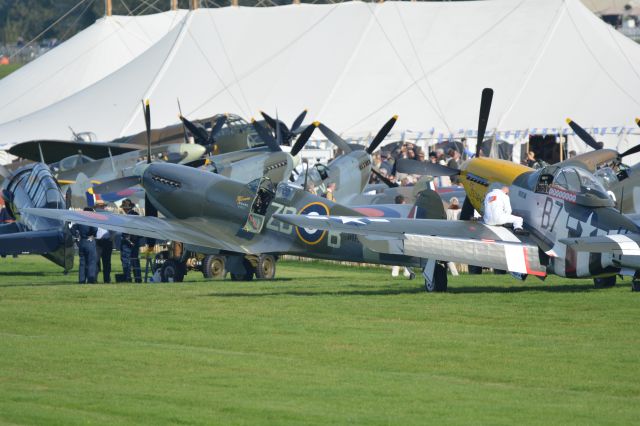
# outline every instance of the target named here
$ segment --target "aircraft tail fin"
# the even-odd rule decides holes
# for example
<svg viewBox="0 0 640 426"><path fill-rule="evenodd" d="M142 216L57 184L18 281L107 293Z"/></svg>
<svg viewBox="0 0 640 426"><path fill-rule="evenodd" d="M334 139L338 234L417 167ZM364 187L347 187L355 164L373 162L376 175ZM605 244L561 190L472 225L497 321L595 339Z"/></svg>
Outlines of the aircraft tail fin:
<svg viewBox="0 0 640 426"><path fill-rule="evenodd" d="M421 219L445 219L447 218L441 198L436 192L428 188L426 188L418 193L416 196L416 200L413 208L409 216L410 218Z"/></svg>

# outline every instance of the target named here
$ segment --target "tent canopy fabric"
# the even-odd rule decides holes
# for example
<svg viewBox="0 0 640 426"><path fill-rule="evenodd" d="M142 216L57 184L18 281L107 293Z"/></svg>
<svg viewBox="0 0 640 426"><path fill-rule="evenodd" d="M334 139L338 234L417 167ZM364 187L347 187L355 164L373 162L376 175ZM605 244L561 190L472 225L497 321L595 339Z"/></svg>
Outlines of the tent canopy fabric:
<svg viewBox="0 0 640 426"><path fill-rule="evenodd" d="M4 123L39 110L67 97L89 86L128 63L158 41L172 28L184 18L186 11L172 11L146 16L115 16L103 17L87 28L59 46L21 68L0 81L0 123ZM65 137L70 135L69 130Z"/></svg>
<svg viewBox="0 0 640 426"><path fill-rule="evenodd" d="M636 128L632 118L640 112L640 47L597 18L578 0L489 0L478 2L421 2L347 3L320 5L301 4L269 8L234 7L193 10L158 42L124 66L89 87L46 108L0 126L0 144L40 138L68 138L68 125L79 131L93 131L102 141L134 133L144 128L140 99L151 99L153 128L176 123L178 97L186 117L197 118L228 111L249 118L264 110L290 123L304 107L309 109L309 119L320 120L347 138L373 135L394 113L400 116L392 135L412 138L473 137L477 125L480 94L485 86L495 90L492 112L488 124L489 133L499 131L501 138L514 142L523 140L531 133L568 132L567 117L603 135L607 147L618 142Z"/></svg>

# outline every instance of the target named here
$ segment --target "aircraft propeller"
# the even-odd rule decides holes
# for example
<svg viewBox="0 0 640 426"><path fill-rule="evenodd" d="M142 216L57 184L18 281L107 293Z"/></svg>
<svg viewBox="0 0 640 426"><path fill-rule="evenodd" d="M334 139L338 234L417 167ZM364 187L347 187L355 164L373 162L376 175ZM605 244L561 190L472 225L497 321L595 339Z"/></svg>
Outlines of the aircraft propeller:
<svg viewBox="0 0 640 426"><path fill-rule="evenodd" d="M189 120L180 113L179 117L182 122L184 127L190 131L193 136L196 143L205 147L206 149L205 154L209 154L213 152L215 148L215 138L226 122L227 120L227 115L222 115L215 120L215 122L211 122L212 127L209 134L203 125L199 123L195 123Z"/></svg>
<svg viewBox="0 0 640 426"><path fill-rule="evenodd" d="M605 145L601 142L597 142L589 133L573 120L568 117L566 121L571 128L577 136L589 146L595 150L601 150ZM623 152L618 154L618 160L626 156L640 152L640 145L637 145ZM640 128L640 118L636 118L636 123Z"/></svg>
<svg viewBox="0 0 640 426"><path fill-rule="evenodd" d="M269 127L274 133L276 138L281 144L283 143L289 145L297 134L299 134L305 130L301 128L302 123L307 114L307 109L305 109L297 116L292 125L291 129L288 128L285 123L280 120L276 117L275 119L270 116L261 110L260 113Z"/></svg>
<svg viewBox="0 0 640 426"><path fill-rule="evenodd" d="M351 145L324 124L316 122L320 130L326 138L345 154L351 153L354 149L363 149L358 145ZM399 116L395 115L387 121L372 140L368 147L364 150L370 155L377 149L380 144L386 137L395 124ZM398 187L399 185L380 173L381 172L373 167L370 170L384 183L390 187Z"/></svg>

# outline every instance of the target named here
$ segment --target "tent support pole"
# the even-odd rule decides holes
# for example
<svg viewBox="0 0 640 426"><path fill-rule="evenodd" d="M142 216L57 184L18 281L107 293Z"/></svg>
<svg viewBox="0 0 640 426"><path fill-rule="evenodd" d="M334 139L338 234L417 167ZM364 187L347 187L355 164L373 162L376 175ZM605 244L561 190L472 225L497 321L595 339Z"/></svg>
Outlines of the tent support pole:
<svg viewBox="0 0 640 426"><path fill-rule="evenodd" d="M105 15L108 16L112 16L112 0L105 0Z"/></svg>
<svg viewBox="0 0 640 426"><path fill-rule="evenodd" d="M178 0L170 0L170 9L174 11L178 9Z"/></svg>

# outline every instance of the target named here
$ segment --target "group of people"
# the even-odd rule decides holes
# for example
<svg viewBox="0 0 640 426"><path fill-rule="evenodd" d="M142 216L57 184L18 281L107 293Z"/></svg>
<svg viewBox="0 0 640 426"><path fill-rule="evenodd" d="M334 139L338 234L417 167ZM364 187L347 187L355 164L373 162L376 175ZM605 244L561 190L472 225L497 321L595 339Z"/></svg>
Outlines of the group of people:
<svg viewBox="0 0 640 426"><path fill-rule="evenodd" d="M74 224L71 228L71 232L77 242L79 258L79 284L92 284L97 282L98 270L102 270L104 284L111 282L111 258L115 242L118 247L121 255L121 261L123 270L122 281L130 282L133 274L137 283L142 282L140 263L139 258L140 238L134 235L126 234L116 235L112 232L104 229L86 225ZM135 204L129 199L125 199L121 204L121 209L125 214L138 215L135 209ZM83 211L106 211L106 205L100 200L96 205L95 210L91 207L85 207Z"/></svg>
<svg viewBox="0 0 640 426"><path fill-rule="evenodd" d="M444 148L438 148L428 153L417 145L411 142L406 142L391 150L381 150L373 154L373 166L386 179L401 186L411 186L415 184L420 177L415 175L401 173L396 170L396 162L400 159L410 159L418 161L435 163L452 168L460 169L462 161L462 155L458 149L451 147L445 150ZM434 177L432 182L434 188L451 186L460 184L457 176L448 177L446 176ZM370 183L381 183L381 179L373 173L370 179Z"/></svg>

